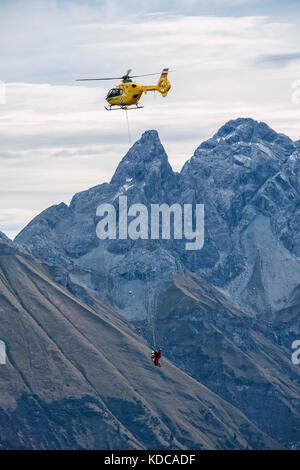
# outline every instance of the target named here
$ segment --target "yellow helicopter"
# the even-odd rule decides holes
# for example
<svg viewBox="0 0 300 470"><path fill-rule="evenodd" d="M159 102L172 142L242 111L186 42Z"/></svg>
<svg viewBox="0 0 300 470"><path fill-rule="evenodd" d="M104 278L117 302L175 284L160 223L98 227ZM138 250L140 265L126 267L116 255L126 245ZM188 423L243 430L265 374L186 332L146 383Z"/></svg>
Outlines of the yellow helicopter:
<svg viewBox="0 0 300 470"><path fill-rule="evenodd" d="M113 80L122 79L122 83L116 86L109 91L106 97L109 107L104 108L109 111L119 109L127 110L132 109L139 109L144 107L139 105L139 101L143 93L147 94L148 91L159 91L163 97L166 97L171 87L171 85L167 77L169 70L168 68L164 68L161 72L159 82L155 85L146 86L131 80L134 78L155 75L159 75L159 73L155 73L142 75L130 75L132 69L129 69L125 75L121 77L100 78L90 79L78 79L77 81Z"/></svg>

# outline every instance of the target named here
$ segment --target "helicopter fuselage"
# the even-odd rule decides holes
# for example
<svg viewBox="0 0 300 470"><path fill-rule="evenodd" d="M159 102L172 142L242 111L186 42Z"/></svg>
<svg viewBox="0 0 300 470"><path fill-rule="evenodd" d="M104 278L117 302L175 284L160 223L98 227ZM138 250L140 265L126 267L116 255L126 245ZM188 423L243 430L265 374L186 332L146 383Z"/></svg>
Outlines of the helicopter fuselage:
<svg viewBox="0 0 300 470"><path fill-rule="evenodd" d="M109 91L106 97L106 101L109 103L110 107L117 106L124 108L130 107L132 105L138 106L138 103L143 93L147 93L149 91L158 91L163 97L167 96L168 92L171 88L171 84L167 78L168 69L164 69L158 82L156 85L146 85L146 86L136 82L132 82L132 80L123 80L123 82L115 87Z"/></svg>
<svg viewBox="0 0 300 470"><path fill-rule="evenodd" d="M110 106L125 106L136 105L140 99L144 91L144 86L138 83L129 82L125 82L120 84L116 86L108 92L106 99Z"/></svg>

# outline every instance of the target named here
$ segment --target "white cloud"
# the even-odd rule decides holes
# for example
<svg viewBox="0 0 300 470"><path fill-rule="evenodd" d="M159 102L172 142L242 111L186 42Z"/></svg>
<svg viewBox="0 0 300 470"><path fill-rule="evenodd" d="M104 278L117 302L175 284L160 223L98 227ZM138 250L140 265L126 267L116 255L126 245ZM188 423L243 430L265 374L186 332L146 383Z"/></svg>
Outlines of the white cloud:
<svg viewBox="0 0 300 470"><path fill-rule="evenodd" d="M120 4L108 2L96 15L95 10L83 5L70 8L66 16L54 1L46 11L41 3L34 12L24 15L27 10L24 4L18 12L10 11L9 18L0 17L1 35L8 47L3 52L2 71L8 82L6 89L7 104L0 106L0 158L1 164L0 187L0 230L12 232L20 229L29 217L52 203L69 200L72 194L110 179L118 162L128 149L128 140L126 118L122 111L107 113L103 107L107 88L116 84L108 82L76 84L75 78L114 75L120 75L130 67L137 73L157 72L165 65L176 70L170 77L172 88L167 98L151 94L143 97L144 110L129 112L129 118L132 140L137 139L144 130L154 128L158 130L174 168L179 170L203 139L209 138L227 120L242 116L264 120L278 131L284 132L294 138L300 138L299 120L300 108L292 104L292 81L300 78L297 29L293 22L273 20L263 16L229 17L172 15L165 13L124 17L122 22L117 22L113 13ZM145 83L151 83L153 77L144 77ZM105 13L110 22L99 19ZM276 57L290 59L276 62Z"/></svg>

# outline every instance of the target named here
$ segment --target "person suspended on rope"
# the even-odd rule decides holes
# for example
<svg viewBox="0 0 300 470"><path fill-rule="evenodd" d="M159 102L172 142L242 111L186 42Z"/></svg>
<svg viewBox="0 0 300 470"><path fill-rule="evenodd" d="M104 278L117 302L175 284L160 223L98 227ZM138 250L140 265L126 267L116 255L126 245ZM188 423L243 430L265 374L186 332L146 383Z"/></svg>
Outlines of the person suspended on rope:
<svg viewBox="0 0 300 470"><path fill-rule="evenodd" d="M157 366L161 367L160 360L162 354L162 350L160 348L157 350L152 351L152 353L151 358L155 366Z"/></svg>

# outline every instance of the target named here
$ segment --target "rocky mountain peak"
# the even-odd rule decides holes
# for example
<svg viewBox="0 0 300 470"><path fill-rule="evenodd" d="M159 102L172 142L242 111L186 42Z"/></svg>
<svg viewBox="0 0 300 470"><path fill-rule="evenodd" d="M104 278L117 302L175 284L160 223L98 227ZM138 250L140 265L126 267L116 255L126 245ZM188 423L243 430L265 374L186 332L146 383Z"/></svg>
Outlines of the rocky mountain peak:
<svg viewBox="0 0 300 470"><path fill-rule="evenodd" d="M129 150L120 163L111 181L77 194L68 207L62 204L48 209L30 223L16 238L17 243L31 250L36 256L72 270L75 265L88 270L95 270L108 285L104 288L94 275L81 277L80 281L93 287L104 300L114 299L113 306L126 315L134 311L146 315L145 288L146 266L160 266L154 276L159 290L162 284L160 280L171 273L161 265L161 247L168 252L170 271L178 272L187 269L200 275L216 286L226 289L229 297L239 306L253 314L268 315L272 311L282 307L293 290L300 282L300 268L295 257L299 256L299 153L294 142L286 136L271 129L267 124L248 118L240 118L226 122L209 140L199 146L192 157L184 166L180 174L173 172L157 132L152 130L145 132ZM128 207L136 203L144 204L151 209L151 204L205 204L205 242L201 251L187 253L177 240L147 240L146 244L139 240L99 240L96 235L97 218L96 213L98 206L103 203L112 203L118 211L119 196L127 196ZM274 303L274 272L278 286L284 286L284 295ZM268 249L271 245L276 257L276 268L269 269ZM152 258L144 264L140 264L140 257L146 245ZM253 286L252 278L263 277L259 287ZM281 280L292 271L294 276L288 278L288 285ZM127 292L139 289L139 295L134 296ZM249 295L246 302L245 288Z"/></svg>
<svg viewBox="0 0 300 470"><path fill-rule="evenodd" d="M265 140L272 141L279 135L266 124L255 120L250 118L239 118L237 119L228 121L227 123L223 125L213 137L217 139L222 138L228 139L234 135L240 139L238 140L245 142L249 142L258 138Z"/></svg>
<svg viewBox="0 0 300 470"><path fill-rule="evenodd" d="M5 242L9 241L9 239L4 233L0 231L0 240L3 241L7 241Z"/></svg>
<svg viewBox="0 0 300 470"><path fill-rule="evenodd" d="M3 254L17 253L17 248L13 243L4 233L0 231L0 256Z"/></svg>
<svg viewBox="0 0 300 470"><path fill-rule="evenodd" d="M143 133L140 139L131 147L118 166L116 171L111 181L112 184L123 185L121 184L130 183L143 182L147 180L153 173L158 175L161 174L164 178L173 173L173 172L169 164L167 155L160 141L158 133L156 130L150 130Z"/></svg>
<svg viewBox="0 0 300 470"><path fill-rule="evenodd" d="M276 160L285 161L296 149L296 144L288 137L275 131L265 123L257 121L251 118L239 118L234 120L230 120L219 129L211 138L206 141L202 142L195 152L195 157L200 157L209 154L218 155L219 157L227 158L229 154L232 155L239 154L249 158L254 158L261 155L267 156L270 160L275 157Z"/></svg>

